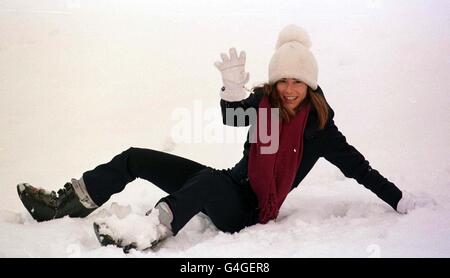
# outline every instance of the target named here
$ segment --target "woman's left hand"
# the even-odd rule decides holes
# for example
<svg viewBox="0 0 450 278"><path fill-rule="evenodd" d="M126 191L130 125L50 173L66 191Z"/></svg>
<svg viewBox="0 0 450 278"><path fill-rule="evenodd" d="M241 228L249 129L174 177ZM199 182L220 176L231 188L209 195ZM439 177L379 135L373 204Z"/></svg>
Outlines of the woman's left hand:
<svg viewBox="0 0 450 278"><path fill-rule="evenodd" d="M436 205L436 203L433 199L426 197L419 197L407 192L402 192L402 197L397 205L397 212L401 213L402 214L406 214L416 208L429 206Z"/></svg>

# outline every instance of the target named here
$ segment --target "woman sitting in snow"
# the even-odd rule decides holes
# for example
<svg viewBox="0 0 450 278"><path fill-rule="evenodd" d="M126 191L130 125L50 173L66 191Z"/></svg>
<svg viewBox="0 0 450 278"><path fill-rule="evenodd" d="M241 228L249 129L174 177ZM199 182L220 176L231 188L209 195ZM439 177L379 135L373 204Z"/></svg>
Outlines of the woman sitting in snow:
<svg viewBox="0 0 450 278"><path fill-rule="evenodd" d="M318 69L315 58L309 49L310 41L306 32L298 26L289 25L280 32L275 52L270 62L268 83L254 89L246 99L244 85L249 81L249 74L245 72L245 53L241 52L238 58L235 48L230 50L230 56L222 54L222 61L215 64L222 74L223 86L220 93L222 113L224 124L235 126L251 126L244 148L243 157L233 168L218 170L178 156L150 149L131 148L114 157L111 161L83 174L79 180L73 179L57 192L49 193L25 183L18 185L18 193L23 203L34 219L43 221L64 217L85 217L103 204L114 194L122 191L127 184L139 177L149 181L170 195L161 199L151 211L140 220L148 224L147 234L133 231L133 226L120 224L116 221L105 219L94 224L96 235L103 245L113 244L128 250L132 248L145 250L171 235L176 235L190 219L200 212L205 213L219 230L232 233L252 225L276 219L287 194L301 182L321 156L339 168L346 177L354 178L397 211L404 214L415 207L416 199L411 195L405 194L373 168L360 152L348 143L333 121L334 112L327 103L321 89L317 84ZM262 138L264 128L271 136L276 135L275 149L271 151L269 145ZM258 117L251 117L252 110L258 113ZM256 129L259 136L253 136Z"/></svg>

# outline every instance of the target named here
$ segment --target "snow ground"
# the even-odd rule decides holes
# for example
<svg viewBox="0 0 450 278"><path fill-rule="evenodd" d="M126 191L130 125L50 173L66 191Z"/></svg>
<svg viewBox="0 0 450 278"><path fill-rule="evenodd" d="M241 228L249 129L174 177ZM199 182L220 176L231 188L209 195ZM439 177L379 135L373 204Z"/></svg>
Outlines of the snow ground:
<svg viewBox="0 0 450 278"><path fill-rule="evenodd" d="M247 68L251 75L250 86L266 80L268 62L272 54L278 31L289 22L304 26L310 33L319 67L319 83L336 113L336 123L351 144L367 157L372 166L402 189L435 200L436 205L420 208L405 216L400 215L355 181L344 177L334 166L321 159L295 192L288 196L277 222L250 227L235 235L219 232L205 217L197 216L174 238L169 238L157 252L131 252L129 257L449 257L450 253L450 147L450 99L448 95L450 64L449 2L445 1L333 1L239 1L239 5L228 5L228 1L197 1L189 3L172 0L145 6L141 1L63 1L44 1L38 5L24 1L1 1L0 6L0 153L0 257L124 257L123 251L112 247L100 247L92 230L92 222L112 207L128 207L132 214L142 215L165 194L147 181L137 180L86 219L66 218L38 224L26 213L17 196L15 184L24 182L54 190L131 146L152 148L183 156L217 168L231 167L241 158L243 135L234 143L187 142L177 143L170 139L173 111L178 108L195 109L195 101L200 102L203 109L219 109L220 76L213 64L229 46L247 50ZM222 128L217 110L214 119L203 118L204 126Z"/></svg>

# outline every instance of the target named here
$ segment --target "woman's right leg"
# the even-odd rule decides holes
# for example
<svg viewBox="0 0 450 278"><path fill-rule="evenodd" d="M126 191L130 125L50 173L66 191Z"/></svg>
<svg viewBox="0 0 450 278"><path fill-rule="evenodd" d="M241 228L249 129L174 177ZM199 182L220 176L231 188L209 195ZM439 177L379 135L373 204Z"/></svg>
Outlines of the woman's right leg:
<svg viewBox="0 0 450 278"><path fill-rule="evenodd" d="M128 183L138 178L144 179L154 184L167 193L170 194L180 189L183 184L192 176L208 166L206 166L191 160L181 157L163 152L150 149L136 148L132 147L116 156L109 162L98 166L91 170L84 173L82 177L89 195L96 205L100 206L104 203L114 194L122 191Z"/></svg>
<svg viewBox="0 0 450 278"><path fill-rule="evenodd" d="M33 218L40 222L63 217L67 215L71 217L85 217L108 200L110 196L123 190L126 184L139 177L150 181L169 194L178 190L189 177L207 167L196 162L180 157L155 150L136 148L131 148L114 157L110 162L98 166L93 170L85 172L80 180L73 179L57 192L51 192L23 183L17 185L17 192L22 202Z"/></svg>

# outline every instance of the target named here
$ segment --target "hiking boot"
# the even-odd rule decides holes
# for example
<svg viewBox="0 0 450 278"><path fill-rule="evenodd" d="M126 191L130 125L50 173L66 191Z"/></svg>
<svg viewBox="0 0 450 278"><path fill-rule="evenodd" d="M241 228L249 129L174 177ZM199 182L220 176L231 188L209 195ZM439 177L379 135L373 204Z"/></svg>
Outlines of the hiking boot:
<svg viewBox="0 0 450 278"><path fill-rule="evenodd" d="M76 193L72 184L68 182L64 186L64 187L56 192L54 191L49 192L41 188L37 188L27 183L22 183L17 185L17 192L23 204L33 218L39 222L60 218L65 216L74 217L85 217L95 210L97 208L88 208L81 203Z"/></svg>

